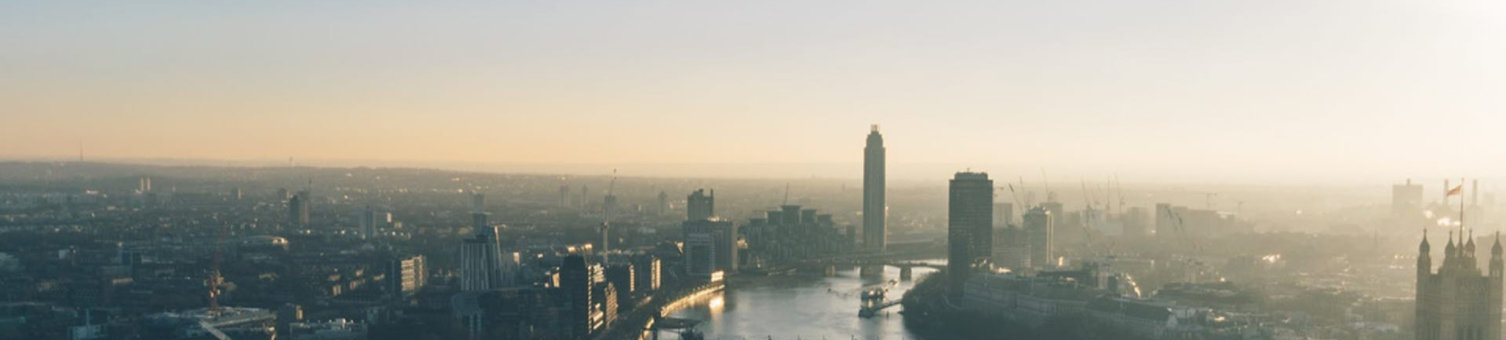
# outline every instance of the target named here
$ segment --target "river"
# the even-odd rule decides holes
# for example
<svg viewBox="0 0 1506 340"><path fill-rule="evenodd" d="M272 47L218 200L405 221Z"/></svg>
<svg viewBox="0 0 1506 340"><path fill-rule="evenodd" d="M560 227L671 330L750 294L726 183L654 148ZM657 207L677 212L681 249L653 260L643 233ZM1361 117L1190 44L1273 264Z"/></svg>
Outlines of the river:
<svg viewBox="0 0 1506 340"><path fill-rule="evenodd" d="M893 306L871 318L861 318L857 316L860 304L859 289L864 286L898 280L887 296L897 300L915 283L910 280L900 280L900 268L885 266L882 277L861 278L857 269L853 268L838 271L835 276L827 277L801 274L792 276L757 278L737 278L729 282L727 288L722 294L697 301L693 306L671 313L671 317L704 321L696 327L705 334L707 339L924 339L905 327L900 311L903 306ZM918 280L937 271L931 268L917 267L913 269L913 278ZM673 332L661 332L660 339L679 339Z"/></svg>

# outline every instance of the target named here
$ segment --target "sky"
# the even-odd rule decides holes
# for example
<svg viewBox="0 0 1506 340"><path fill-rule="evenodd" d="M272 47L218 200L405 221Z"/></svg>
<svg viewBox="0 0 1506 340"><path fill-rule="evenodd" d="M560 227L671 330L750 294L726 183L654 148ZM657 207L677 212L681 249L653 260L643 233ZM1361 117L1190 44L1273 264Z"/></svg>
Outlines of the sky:
<svg viewBox="0 0 1506 340"><path fill-rule="evenodd" d="M861 147L870 124L881 124L891 164L904 176L941 179L959 167L1023 175L1046 169L1069 176L1218 180L1396 180L1411 176L1488 176L1506 169L1506 1L1300 0L1240 1L1173 0L1065 0L1061 1L702 1L540 1L446 2L322 1L0 2L0 159L71 159L82 151L90 159L182 159L233 162L285 162L290 158L307 164L504 165L541 172L636 167L642 176L671 169L702 175L860 177Z"/></svg>

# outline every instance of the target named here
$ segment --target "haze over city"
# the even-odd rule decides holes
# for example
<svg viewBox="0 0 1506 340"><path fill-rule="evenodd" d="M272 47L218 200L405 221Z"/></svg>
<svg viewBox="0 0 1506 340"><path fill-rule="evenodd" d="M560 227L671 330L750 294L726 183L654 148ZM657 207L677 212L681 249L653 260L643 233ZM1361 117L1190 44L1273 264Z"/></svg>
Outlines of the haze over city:
<svg viewBox="0 0 1506 340"><path fill-rule="evenodd" d="M416 2L339 0L312 2L0 2L0 340L699 340L712 339L1021 340L1504 340L1506 190L1506 1L1186 0L704 2Z"/></svg>
<svg viewBox="0 0 1506 340"><path fill-rule="evenodd" d="M642 167L635 173L720 177L852 177L832 170L859 163L844 136L877 122L898 143L890 149L898 180L934 177L960 166L1031 175L1043 167L1073 178L1116 174L1144 180L1337 181L1380 181L1402 176L1482 176L1506 170L1506 151L1481 146L1501 143L1503 70L1506 5L1487 0L1425 4L1407 1L1123 2L1116 1L905 3L776 1L752 3L457 3L420 5L395 2L103 4L19 2L0 5L5 80L0 81L0 157L8 159L72 159L82 148L86 158L154 163L166 160L276 164L403 166L605 174L611 167ZM768 165L761 172L736 170L746 164ZM708 166L689 172L678 165Z"/></svg>

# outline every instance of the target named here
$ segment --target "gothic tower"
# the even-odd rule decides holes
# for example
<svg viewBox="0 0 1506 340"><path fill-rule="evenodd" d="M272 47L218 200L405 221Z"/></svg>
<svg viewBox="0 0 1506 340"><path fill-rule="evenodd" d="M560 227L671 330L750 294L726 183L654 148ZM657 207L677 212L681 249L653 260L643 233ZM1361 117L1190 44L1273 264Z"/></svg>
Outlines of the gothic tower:
<svg viewBox="0 0 1506 340"><path fill-rule="evenodd" d="M1435 273L1432 269L1429 243L1425 235L1419 246L1416 287L1415 334L1417 340L1501 340L1501 317L1503 278L1503 266L1502 251L1498 232L1492 249L1487 273L1482 273L1477 266L1474 241L1471 234L1461 231L1457 247L1452 231L1444 250L1444 260Z"/></svg>

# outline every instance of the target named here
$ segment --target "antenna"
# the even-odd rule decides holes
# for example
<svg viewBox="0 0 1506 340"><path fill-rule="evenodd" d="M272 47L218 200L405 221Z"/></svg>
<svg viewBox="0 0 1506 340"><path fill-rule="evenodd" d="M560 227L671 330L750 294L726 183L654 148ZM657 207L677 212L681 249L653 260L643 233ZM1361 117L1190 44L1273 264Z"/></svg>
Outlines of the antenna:
<svg viewBox="0 0 1506 340"><path fill-rule="evenodd" d="M783 200L782 205L788 205L788 202L790 187L789 183L787 182L785 187Z"/></svg>

